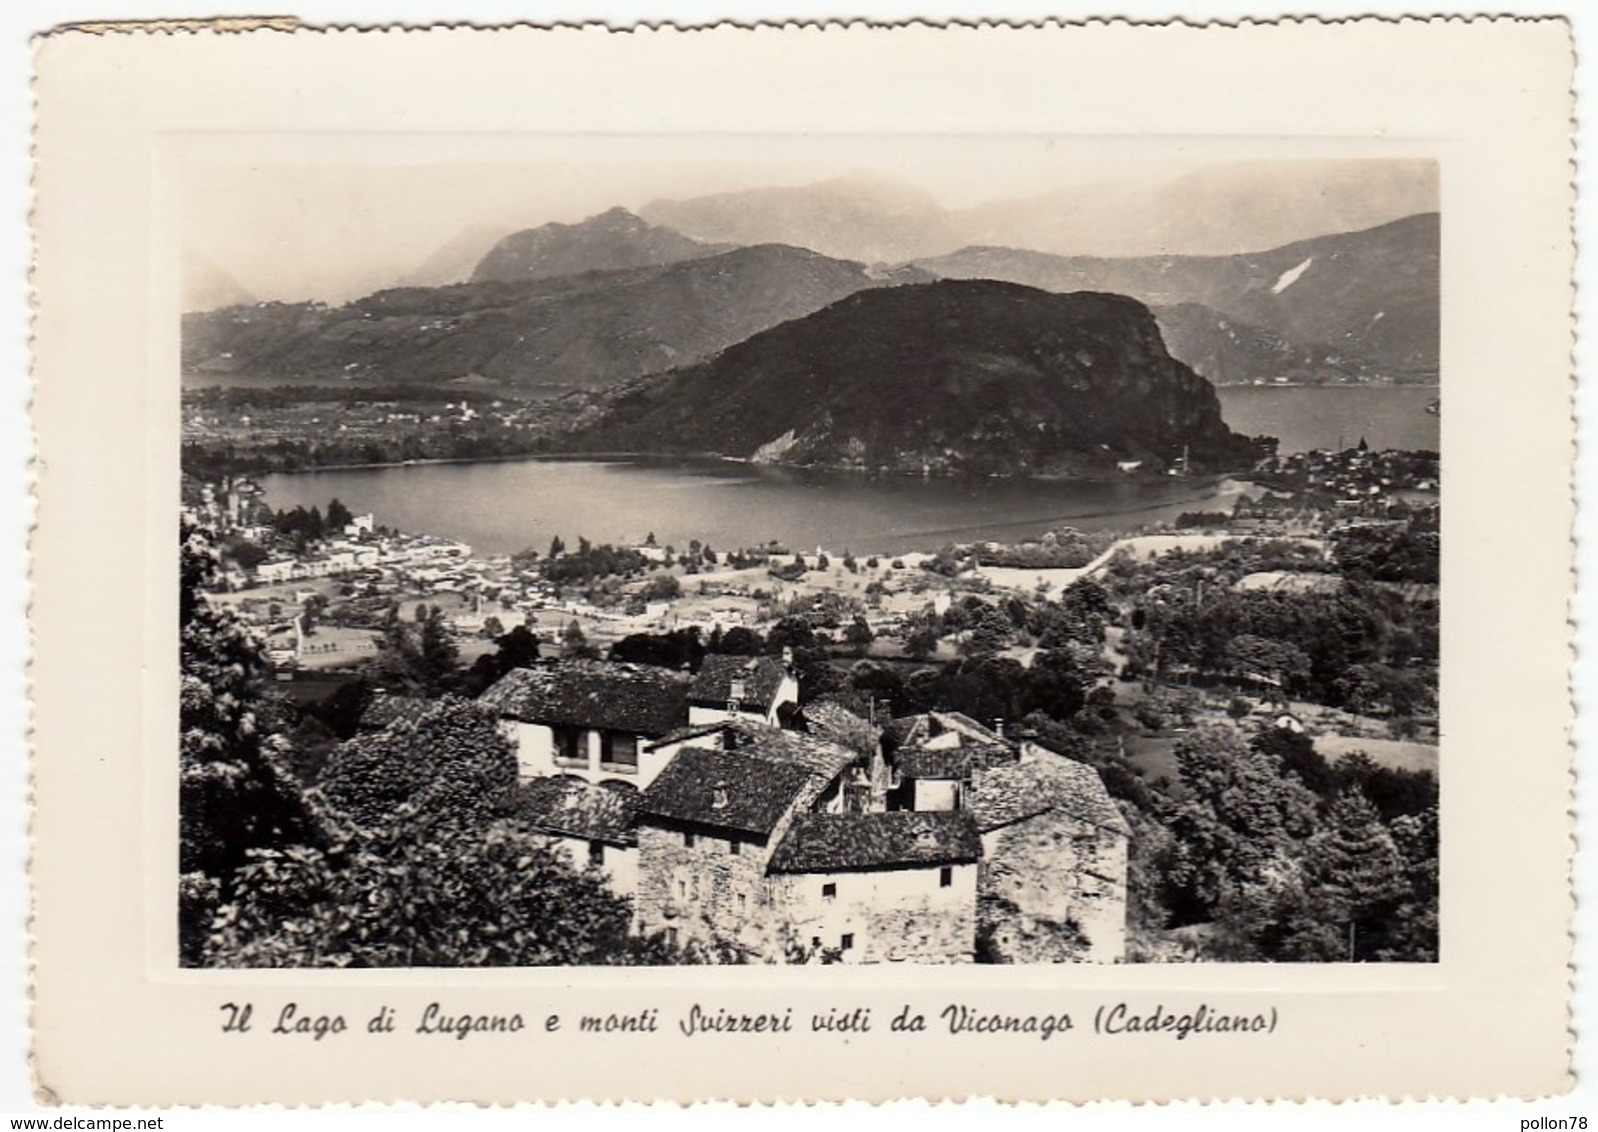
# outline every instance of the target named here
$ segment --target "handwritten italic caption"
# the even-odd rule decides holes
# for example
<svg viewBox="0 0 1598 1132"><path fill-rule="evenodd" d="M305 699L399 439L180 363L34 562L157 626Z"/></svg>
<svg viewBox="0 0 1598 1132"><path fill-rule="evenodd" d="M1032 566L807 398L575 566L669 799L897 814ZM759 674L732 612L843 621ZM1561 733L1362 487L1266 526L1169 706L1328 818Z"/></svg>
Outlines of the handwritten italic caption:
<svg viewBox="0 0 1598 1132"><path fill-rule="evenodd" d="M1280 1020L1276 1007L1254 1012L1237 1012L1202 1003L1174 1008L1162 1004L1134 1006L1125 1002L1101 1003L1086 1012L1005 1013L954 1003L924 1009L906 1004L893 1014L870 1007L840 1006L816 1011L787 1007L765 1012L747 1012L696 1004L670 1015L653 1006L628 1013L570 1014L540 1012L464 1013L437 1001L409 1014L386 1004L367 1016L325 1012L295 1000L257 1010L254 1002L226 1002L219 1007L221 1033L319 1041L344 1039L356 1035L384 1036L407 1034L458 1040L494 1040L539 1034L658 1035L679 1039L712 1038L722 1035L775 1036L802 1034L848 1036L876 1033L966 1036L1020 1036L1046 1042L1082 1033L1109 1037L1125 1035L1159 1036L1179 1041L1208 1036L1273 1034Z"/></svg>

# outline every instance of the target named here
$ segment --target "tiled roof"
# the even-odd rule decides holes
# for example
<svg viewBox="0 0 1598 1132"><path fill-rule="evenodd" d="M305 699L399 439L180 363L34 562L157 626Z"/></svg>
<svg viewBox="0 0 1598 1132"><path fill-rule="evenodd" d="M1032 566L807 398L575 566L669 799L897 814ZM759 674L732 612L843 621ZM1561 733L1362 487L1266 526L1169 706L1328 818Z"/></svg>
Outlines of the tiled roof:
<svg viewBox="0 0 1598 1132"><path fill-rule="evenodd" d="M975 771L988 767L1013 763L1018 757L1016 746L994 731L962 713L938 711L893 721L897 746L891 761L900 774L913 778L965 778Z"/></svg>
<svg viewBox="0 0 1598 1132"><path fill-rule="evenodd" d="M817 873L934 866L977 862L982 854L981 836L970 814L958 811L918 812L913 810L863 814L806 813L797 816L770 859L769 871L780 873Z"/></svg>
<svg viewBox="0 0 1598 1132"><path fill-rule="evenodd" d="M439 701L418 697L378 693L367 706L360 716L358 727L364 731L382 730L396 723L414 723L437 705Z"/></svg>
<svg viewBox="0 0 1598 1132"><path fill-rule="evenodd" d="M634 821L639 801L638 792L617 790L567 777L533 779L520 787L516 813L533 828L555 835L573 837L627 847L638 844Z"/></svg>
<svg viewBox="0 0 1598 1132"><path fill-rule="evenodd" d="M860 757L861 753L823 738L773 727L749 720L730 720L723 729L730 735L735 753L746 757L802 767L830 781Z"/></svg>
<svg viewBox="0 0 1598 1132"><path fill-rule="evenodd" d="M718 720L713 722L676 728L645 746L645 751L652 751L690 739L711 735L723 731L727 725L726 720Z"/></svg>
<svg viewBox="0 0 1598 1132"><path fill-rule="evenodd" d="M784 665L780 659L768 656L747 657L711 653L705 656L690 688L689 699L695 704L722 708L732 699L733 681L742 681L744 686L739 700L744 704L769 709L775 698L785 674Z"/></svg>
<svg viewBox="0 0 1598 1132"><path fill-rule="evenodd" d="M988 767L995 760L994 753L984 748L936 748L912 747L898 751L894 764L902 776L918 779L965 779L977 770Z"/></svg>
<svg viewBox="0 0 1598 1132"><path fill-rule="evenodd" d="M687 677L673 670L640 664L584 660L563 660L510 671L478 698L499 713L525 722L579 726L659 736L686 723Z"/></svg>
<svg viewBox="0 0 1598 1132"><path fill-rule="evenodd" d="M805 728L810 735L860 751L869 751L877 745L877 735L869 722L840 704L819 700L804 706L802 715Z"/></svg>
<svg viewBox="0 0 1598 1132"><path fill-rule="evenodd" d="M976 773L964 802L983 833L1051 811L1059 811L1082 821L1126 835L1129 831L1121 812L1107 792L1097 771L1087 765L1043 749L1013 765L999 766Z"/></svg>
<svg viewBox="0 0 1598 1132"><path fill-rule="evenodd" d="M747 752L688 747L677 753L643 794L639 812L643 814L768 836L787 812L812 800L829 779L802 765L749 756Z"/></svg>

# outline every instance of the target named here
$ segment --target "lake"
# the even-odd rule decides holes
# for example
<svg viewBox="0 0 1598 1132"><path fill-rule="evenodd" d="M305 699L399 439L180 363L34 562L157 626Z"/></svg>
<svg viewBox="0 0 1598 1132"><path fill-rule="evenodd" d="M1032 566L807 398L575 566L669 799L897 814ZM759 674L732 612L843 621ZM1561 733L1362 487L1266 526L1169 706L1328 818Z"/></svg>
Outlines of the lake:
<svg viewBox="0 0 1598 1132"><path fill-rule="evenodd" d="M1286 454L1320 448L1354 447L1363 437L1372 449L1439 449L1439 417L1426 411L1427 405L1440 395L1436 386L1302 387L1230 386L1217 389L1224 419L1233 430L1248 435L1272 435L1281 439L1280 452Z"/></svg>
<svg viewBox="0 0 1598 1132"><path fill-rule="evenodd" d="M1228 510L1244 485L1230 479L1156 480L1118 479L1090 482L848 475L700 460L643 459L619 461L525 459L505 461L334 470L265 476L259 480L274 508L325 506L335 496L357 513L373 511L379 522L398 529L456 537L483 554L510 553L530 546L544 551L556 534L572 545L580 535L596 542L635 543L654 533L660 543L683 547L694 537L717 549L753 546L775 539L794 549L893 553L934 549L949 542L1021 538L1064 525L1087 529L1124 529L1198 510ZM1283 453L1367 439L1372 447L1436 448L1438 418L1423 411L1435 388L1342 389L1229 387L1219 390L1227 422L1239 432L1279 436Z"/></svg>

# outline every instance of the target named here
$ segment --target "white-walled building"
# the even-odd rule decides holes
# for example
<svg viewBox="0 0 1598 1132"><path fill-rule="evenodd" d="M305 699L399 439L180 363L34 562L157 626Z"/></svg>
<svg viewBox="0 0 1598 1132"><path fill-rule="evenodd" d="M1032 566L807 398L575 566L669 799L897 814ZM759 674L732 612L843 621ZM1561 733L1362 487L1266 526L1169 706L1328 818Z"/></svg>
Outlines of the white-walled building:
<svg viewBox="0 0 1598 1132"><path fill-rule="evenodd" d="M772 656L747 657L717 654L707 654L689 689L689 724L694 726L736 717L754 719L774 727L784 725L784 712L798 707L799 686L789 664L782 659Z"/></svg>
<svg viewBox="0 0 1598 1132"><path fill-rule="evenodd" d="M512 671L483 693L479 701L497 711L515 747L522 778L568 775L596 785L606 781L620 781L646 789L670 757L647 749L650 742L682 726L687 721L687 675L647 665L586 660L564 660Z"/></svg>

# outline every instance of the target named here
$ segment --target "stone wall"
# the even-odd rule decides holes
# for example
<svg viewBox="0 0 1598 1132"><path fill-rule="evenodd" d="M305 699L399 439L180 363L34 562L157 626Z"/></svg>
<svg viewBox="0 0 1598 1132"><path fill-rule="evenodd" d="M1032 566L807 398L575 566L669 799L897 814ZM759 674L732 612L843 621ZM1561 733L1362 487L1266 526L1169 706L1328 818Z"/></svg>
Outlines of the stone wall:
<svg viewBox="0 0 1598 1132"><path fill-rule="evenodd" d="M639 870L639 853L638 848L599 843L583 838L549 835L552 846L565 855L572 866L578 870L586 869L594 863L596 844L600 860L599 867L611 889L618 896L631 899L637 891Z"/></svg>
<svg viewBox="0 0 1598 1132"><path fill-rule="evenodd" d="M994 961L1023 963L1116 962L1125 957L1127 840L1122 834L1052 811L984 835L984 857L979 884L984 942Z"/></svg>
<svg viewBox="0 0 1598 1132"><path fill-rule="evenodd" d="M784 935L774 913L764 873L768 850L765 843L748 838L741 840L735 854L728 833L692 829L693 845L684 844L688 827L649 823L639 825L638 882L635 908L640 929L646 934L665 931L683 945L695 942L711 947L731 943L748 950L753 958L784 962Z"/></svg>
<svg viewBox="0 0 1598 1132"><path fill-rule="evenodd" d="M774 900L796 943L808 956L826 952L845 963L912 962L921 963L956 963L972 961L975 953L977 865L967 864L828 874L787 875L771 878ZM942 884L943 868L948 868L949 885Z"/></svg>

